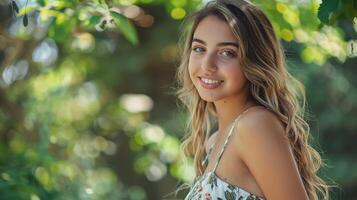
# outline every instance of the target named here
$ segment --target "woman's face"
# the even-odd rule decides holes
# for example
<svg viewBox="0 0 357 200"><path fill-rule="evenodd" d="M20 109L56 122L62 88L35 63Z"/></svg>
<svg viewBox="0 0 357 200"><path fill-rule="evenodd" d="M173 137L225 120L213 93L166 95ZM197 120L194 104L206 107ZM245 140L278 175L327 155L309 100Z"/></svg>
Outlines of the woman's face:
<svg viewBox="0 0 357 200"><path fill-rule="evenodd" d="M201 98L206 101L213 102L236 96L245 91L244 89L247 81L239 65L238 54L238 43L227 22L222 20L215 16L210 15L201 20L194 32L191 48L189 63L189 71L190 77Z"/></svg>

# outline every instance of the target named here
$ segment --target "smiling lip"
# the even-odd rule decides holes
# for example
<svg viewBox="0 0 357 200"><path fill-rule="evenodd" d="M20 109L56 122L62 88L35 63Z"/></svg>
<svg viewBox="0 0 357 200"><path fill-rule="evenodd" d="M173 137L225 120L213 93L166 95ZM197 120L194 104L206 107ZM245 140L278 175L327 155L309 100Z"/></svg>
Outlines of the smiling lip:
<svg viewBox="0 0 357 200"><path fill-rule="evenodd" d="M203 88L208 89L215 89L219 87L223 82L222 80L213 79L202 77L198 77L200 84Z"/></svg>

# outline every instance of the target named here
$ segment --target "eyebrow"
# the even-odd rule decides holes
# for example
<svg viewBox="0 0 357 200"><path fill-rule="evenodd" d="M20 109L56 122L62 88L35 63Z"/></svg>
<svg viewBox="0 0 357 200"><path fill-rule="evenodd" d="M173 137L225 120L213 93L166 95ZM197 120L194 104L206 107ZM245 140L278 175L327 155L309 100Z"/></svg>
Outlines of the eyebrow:
<svg viewBox="0 0 357 200"><path fill-rule="evenodd" d="M234 42L221 42L217 44L219 45L217 46L233 46L238 48L238 44ZM202 40L197 38L193 38L192 42L196 42L206 45L206 42Z"/></svg>

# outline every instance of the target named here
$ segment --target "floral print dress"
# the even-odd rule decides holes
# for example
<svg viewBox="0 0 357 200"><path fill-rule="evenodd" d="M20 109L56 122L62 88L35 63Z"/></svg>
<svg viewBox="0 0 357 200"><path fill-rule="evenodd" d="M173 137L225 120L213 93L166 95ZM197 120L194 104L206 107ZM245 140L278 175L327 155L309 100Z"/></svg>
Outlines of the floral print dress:
<svg viewBox="0 0 357 200"><path fill-rule="evenodd" d="M215 172L216 169L224 151L228 143L228 141L233 131L235 125L241 115L248 110L248 109L238 116L234 122L226 139L217 161L213 170L201 176L197 176L193 182L189 192L185 198L185 200L265 200L265 198L257 196L237 186L231 184L227 182L218 176ZM202 164L203 166L207 160L208 162L208 157L213 147L211 147L208 154Z"/></svg>

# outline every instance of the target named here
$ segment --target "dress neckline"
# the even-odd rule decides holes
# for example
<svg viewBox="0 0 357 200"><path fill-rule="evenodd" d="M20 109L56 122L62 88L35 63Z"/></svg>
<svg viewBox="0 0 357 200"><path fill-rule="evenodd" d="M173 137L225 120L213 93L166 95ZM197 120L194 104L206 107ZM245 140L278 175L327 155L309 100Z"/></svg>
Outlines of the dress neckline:
<svg viewBox="0 0 357 200"><path fill-rule="evenodd" d="M238 122L239 122L240 117L245 113L252 108L257 107L262 107L260 106L253 106L248 108L238 115L231 125L230 131L229 132L225 139L223 146L220 153L219 152L218 158L215 165L213 169L201 175L196 177L196 180L201 181L199 180L203 179L210 176L209 175L213 176L218 180L223 183L227 185L229 185L237 189L245 192L250 195L252 195L256 197L262 199L266 199L263 197L261 197L254 194L236 185L230 183L226 181L222 178L215 173L217 172L215 172L218 165L230 138L232 134L233 130ZM214 142L209 149L209 151L206 157L208 163L211 152L216 145L216 143ZM206 168L208 166L207 164Z"/></svg>
<svg viewBox="0 0 357 200"><path fill-rule="evenodd" d="M234 184L228 182L224 180L224 179L217 175L215 171L210 171L205 174L200 176L197 176L197 182L202 182L202 180L209 177L210 176L214 176L216 179L222 183L227 184L225 185L230 186L234 188L234 189L238 189L239 191L243 191L245 193L249 195L251 195L260 199L265 200L265 198L254 194L241 187Z"/></svg>

